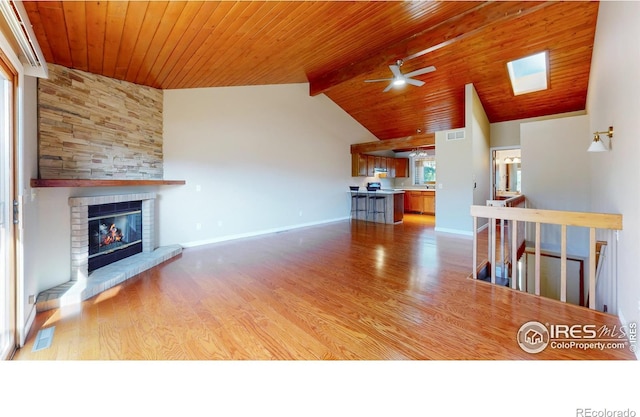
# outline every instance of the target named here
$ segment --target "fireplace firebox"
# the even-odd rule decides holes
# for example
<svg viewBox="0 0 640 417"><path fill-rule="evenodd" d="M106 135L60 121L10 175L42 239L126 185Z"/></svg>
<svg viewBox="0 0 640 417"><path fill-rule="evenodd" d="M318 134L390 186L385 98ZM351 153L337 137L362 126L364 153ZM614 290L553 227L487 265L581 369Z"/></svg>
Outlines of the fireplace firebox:
<svg viewBox="0 0 640 417"><path fill-rule="evenodd" d="M106 265L142 252L143 248L142 241L142 201L127 201L123 202L94 205L88 206L88 240L89 244L88 259L88 273Z"/></svg>

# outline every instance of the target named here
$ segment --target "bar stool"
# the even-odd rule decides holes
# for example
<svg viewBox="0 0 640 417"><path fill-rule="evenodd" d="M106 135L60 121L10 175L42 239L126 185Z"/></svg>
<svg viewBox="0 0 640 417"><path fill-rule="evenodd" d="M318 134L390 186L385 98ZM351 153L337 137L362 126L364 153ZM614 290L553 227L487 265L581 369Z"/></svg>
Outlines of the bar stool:
<svg viewBox="0 0 640 417"><path fill-rule="evenodd" d="M378 214L383 214L384 223L386 223L386 196L376 194L379 188L375 187L367 187L368 192L369 190L368 203L367 219L369 219L370 213L374 222ZM379 202L382 201L382 210L379 209Z"/></svg>
<svg viewBox="0 0 640 417"><path fill-rule="evenodd" d="M367 217L367 194L359 192L360 186L350 186L351 196L351 214L350 218L358 218L358 213L363 212L365 213L365 217Z"/></svg>

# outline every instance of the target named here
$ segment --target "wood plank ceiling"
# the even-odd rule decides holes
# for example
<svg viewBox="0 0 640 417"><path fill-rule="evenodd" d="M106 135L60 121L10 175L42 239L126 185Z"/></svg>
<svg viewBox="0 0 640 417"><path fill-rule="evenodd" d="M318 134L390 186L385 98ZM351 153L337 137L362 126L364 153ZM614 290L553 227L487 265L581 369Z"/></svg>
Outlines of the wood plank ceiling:
<svg viewBox="0 0 640 417"><path fill-rule="evenodd" d="M415 135L418 129L425 133L464 127L464 85L473 82L491 123L585 109L588 80L598 8L598 2L572 1L568 2L354 1L25 1L24 5L47 62L162 89L297 83L310 83L310 95L325 94L381 140ZM506 68L506 62L545 50L549 52L549 89L517 97L513 95ZM383 93L386 83L364 83L367 79L390 78L389 67L398 59L404 59L403 72L433 65L437 71L416 77L426 83L422 87L408 86Z"/></svg>

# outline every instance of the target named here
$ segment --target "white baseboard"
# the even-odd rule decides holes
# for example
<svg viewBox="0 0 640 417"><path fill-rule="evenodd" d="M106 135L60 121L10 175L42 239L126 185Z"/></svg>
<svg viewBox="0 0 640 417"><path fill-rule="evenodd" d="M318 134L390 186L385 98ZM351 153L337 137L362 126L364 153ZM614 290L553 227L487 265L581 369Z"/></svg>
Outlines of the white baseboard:
<svg viewBox="0 0 640 417"><path fill-rule="evenodd" d="M473 233L470 231L455 229L447 228L435 227L434 230L436 232L441 232L454 234L466 236L471 237L473 236Z"/></svg>
<svg viewBox="0 0 640 417"><path fill-rule="evenodd" d="M629 322L627 322L621 310L619 308L617 314L622 326L626 329L630 328L629 327ZM640 342L639 340L637 345L635 345L639 348L635 351L636 360L640 360Z"/></svg>
<svg viewBox="0 0 640 417"><path fill-rule="evenodd" d="M340 221L348 220L349 216L343 217L333 219L329 219L315 222L311 222L269 229L232 235L218 237L196 241L181 243L180 245L186 248L193 247L239 239L264 235L269 234L282 232L301 228L337 222Z"/></svg>

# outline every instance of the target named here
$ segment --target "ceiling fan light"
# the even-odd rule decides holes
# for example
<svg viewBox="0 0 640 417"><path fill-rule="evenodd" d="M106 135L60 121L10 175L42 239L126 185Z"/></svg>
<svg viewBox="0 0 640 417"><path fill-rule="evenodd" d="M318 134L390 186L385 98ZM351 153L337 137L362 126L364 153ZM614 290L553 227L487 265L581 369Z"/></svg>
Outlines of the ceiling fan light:
<svg viewBox="0 0 640 417"><path fill-rule="evenodd" d="M401 86L406 84L406 80L403 78L397 78L393 80L393 85L396 86Z"/></svg>

